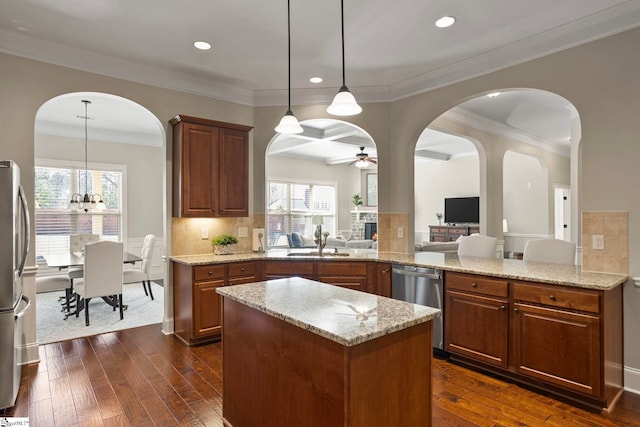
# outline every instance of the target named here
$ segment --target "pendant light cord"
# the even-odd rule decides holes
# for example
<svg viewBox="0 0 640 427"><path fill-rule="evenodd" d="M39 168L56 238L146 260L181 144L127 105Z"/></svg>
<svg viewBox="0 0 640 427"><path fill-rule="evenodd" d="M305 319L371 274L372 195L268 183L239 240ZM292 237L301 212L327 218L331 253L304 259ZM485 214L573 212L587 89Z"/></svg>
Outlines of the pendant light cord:
<svg viewBox="0 0 640 427"><path fill-rule="evenodd" d="M88 118L88 111L87 106L90 101L84 100L83 101L84 105L85 103L85 115L84 119L85 123L85 194L89 194L88 189L88 160L87 162L88 156L88 128L87 124Z"/></svg>
<svg viewBox="0 0 640 427"><path fill-rule="evenodd" d="M290 0L287 0L287 13L288 11L287 17L288 39L288 111L291 111L291 56L290 25Z"/></svg>
<svg viewBox="0 0 640 427"><path fill-rule="evenodd" d="M343 82L342 86L344 87L346 86L345 81L346 83L345 74L345 54L344 33L344 9L343 0L341 0L341 24L342 46L342 72Z"/></svg>

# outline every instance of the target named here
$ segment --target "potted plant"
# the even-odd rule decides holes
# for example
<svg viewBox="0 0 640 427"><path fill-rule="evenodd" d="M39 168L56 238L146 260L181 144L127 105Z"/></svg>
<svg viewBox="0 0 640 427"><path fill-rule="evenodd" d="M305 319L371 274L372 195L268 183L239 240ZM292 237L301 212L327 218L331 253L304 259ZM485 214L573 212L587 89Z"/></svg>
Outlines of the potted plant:
<svg viewBox="0 0 640 427"><path fill-rule="evenodd" d="M352 196L352 201L355 207L355 210L357 210L359 206L362 206L363 204L362 198L360 194L358 193L357 193Z"/></svg>
<svg viewBox="0 0 640 427"><path fill-rule="evenodd" d="M239 242L235 236L225 234L221 234L213 238L211 241L214 250L214 254L217 255L234 254L236 251L236 244Z"/></svg>

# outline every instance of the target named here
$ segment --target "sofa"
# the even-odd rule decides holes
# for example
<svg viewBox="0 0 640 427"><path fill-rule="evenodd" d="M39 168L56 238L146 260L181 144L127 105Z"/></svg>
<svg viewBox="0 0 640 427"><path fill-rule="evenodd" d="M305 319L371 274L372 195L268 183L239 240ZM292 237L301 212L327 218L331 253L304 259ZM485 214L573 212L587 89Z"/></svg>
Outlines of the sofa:
<svg viewBox="0 0 640 427"><path fill-rule="evenodd" d="M356 240L348 240L341 237L328 237L326 241L326 248L342 248L340 247L355 249L364 249L377 248L377 242L370 239ZM314 237L302 235L293 231L292 233L286 235L290 248L316 248L317 246L314 241Z"/></svg>

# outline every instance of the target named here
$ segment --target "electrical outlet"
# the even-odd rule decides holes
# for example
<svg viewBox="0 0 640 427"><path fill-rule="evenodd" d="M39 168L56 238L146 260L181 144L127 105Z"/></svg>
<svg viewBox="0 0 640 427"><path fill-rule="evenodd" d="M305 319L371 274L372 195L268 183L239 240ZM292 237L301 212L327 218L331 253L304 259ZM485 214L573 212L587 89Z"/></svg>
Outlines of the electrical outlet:
<svg viewBox="0 0 640 427"><path fill-rule="evenodd" d="M238 237L248 237L248 227L239 227L238 230Z"/></svg>
<svg viewBox="0 0 640 427"><path fill-rule="evenodd" d="M201 233L201 239L206 240L207 240L209 235L208 232L208 228L202 228Z"/></svg>
<svg viewBox="0 0 640 427"><path fill-rule="evenodd" d="M596 250L604 250L604 236L602 235L593 235L592 238L592 248Z"/></svg>
<svg viewBox="0 0 640 427"><path fill-rule="evenodd" d="M399 238L403 238L404 232L404 231L403 227L398 227L397 232L397 237Z"/></svg>

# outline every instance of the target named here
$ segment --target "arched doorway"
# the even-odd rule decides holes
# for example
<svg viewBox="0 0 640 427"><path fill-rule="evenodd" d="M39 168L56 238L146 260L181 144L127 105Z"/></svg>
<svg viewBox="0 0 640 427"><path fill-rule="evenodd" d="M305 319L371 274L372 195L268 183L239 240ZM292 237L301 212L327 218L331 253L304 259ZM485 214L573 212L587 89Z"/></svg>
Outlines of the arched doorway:
<svg viewBox="0 0 640 427"><path fill-rule="evenodd" d="M314 233L313 216L323 216L323 231L328 231L331 237L346 240L371 240L377 228L377 167L375 142L366 131L349 123L332 119L313 119L301 122L305 132L297 135L275 135L268 147L265 158L266 210L267 247L285 247L289 245L286 235L295 232L308 237ZM367 154L363 164L356 164L363 152Z"/></svg>
<svg viewBox="0 0 640 427"><path fill-rule="evenodd" d="M507 151L513 151L538 158L548 167L548 207L547 211L549 233L553 233L554 226L553 185L570 187L572 194L576 195L578 186L577 159L580 126L577 112L571 103L562 97L549 92L529 89L505 89L498 92L486 93L465 101L441 115L429 127L452 132L478 142L486 152L486 164L480 159L480 198L488 201L487 212L488 228L483 232L499 238L503 236L503 219L504 166L503 159ZM577 200L573 196L570 206L571 223L578 224ZM578 242L576 227L572 227L571 240ZM485 189L482 188L483 178L487 180ZM513 234L511 227L507 226L508 234ZM420 187L416 181L416 190Z"/></svg>
<svg viewBox="0 0 640 427"><path fill-rule="evenodd" d="M164 222L165 136L161 122L144 107L124 98L104 93L78 92L58 96L44 103L37 112L35 120L34 162L35 166L35 249L40 275L65 273L47 269L46 256L52 253L69 250L69 235L74 234L98 234L102 240L118 240L124 243L125 251L140 255L144 236L153 233L156 237L155 255L152 264L152 278L163 284L165 280L164 264L160 258L164 248L163 227ZM107 209L101 212L73 213L66 209L71 193L100 193L106 201ZM50 332L61 333L71 327L71 319L65 322L59 308L55 314L46 312ZM153 305L144 308L147 319L162 319L165 313L164 298L156 298ZM134 320L144 309L132 310L122 324L115 325L114 329L138 326L140 321ZM40 343L58 340L59 335L42 336L38 330L38 339ZM65 338L87 335L85 330L77 330L70 335L61 335ZM36 308L37 324L43 325L44 314ZM165 290L157 289L154 295L164 297ZM42 309L44 301L38 293L37 301ZM90 101L85 114L83 99Z"/></svg>

